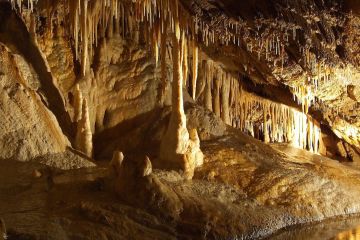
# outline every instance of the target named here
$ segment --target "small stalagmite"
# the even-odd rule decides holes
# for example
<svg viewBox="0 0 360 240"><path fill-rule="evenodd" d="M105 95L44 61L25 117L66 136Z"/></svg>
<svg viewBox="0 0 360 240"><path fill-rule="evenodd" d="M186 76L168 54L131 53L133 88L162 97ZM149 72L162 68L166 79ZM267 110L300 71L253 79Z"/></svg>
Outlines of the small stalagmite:
<svg viewBox="0 0 360 240"><path fill-rule="evenodd" d="M145 156L141 163L140 163L141 165L139 171L140 169L140 175L143 177L150 176L152 173L152 164L148 156Z"/></svg>
<svg viewBox="0 0 360 240"><path fill-rule="evenodd" d="M113 154L112 159L110 163L110 166L112 171L115 176L118 176L120 172L120 168L122 163L124 159L124 156L122 152L118 151L114 151Z"/></svg>

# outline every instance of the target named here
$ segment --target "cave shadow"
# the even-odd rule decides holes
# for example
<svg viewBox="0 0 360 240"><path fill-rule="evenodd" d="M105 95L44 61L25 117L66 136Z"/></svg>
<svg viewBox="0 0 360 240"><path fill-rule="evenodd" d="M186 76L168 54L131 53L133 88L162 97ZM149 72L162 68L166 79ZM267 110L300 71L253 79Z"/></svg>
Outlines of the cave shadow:
<svg viewBox="0 0 360 240"><path fill-rule="evenodd" d="M107 159L111 159L113 152L117 150L125 153L126 154L145 154L151 157L155 157L158 155L161 139L167 128L170 115L170 108L168 107L163 108L158 107L150 111L126 120L113 127L106 129L99 133L95 134L93 138L94 148L94 158L100 160Z"/></svg>

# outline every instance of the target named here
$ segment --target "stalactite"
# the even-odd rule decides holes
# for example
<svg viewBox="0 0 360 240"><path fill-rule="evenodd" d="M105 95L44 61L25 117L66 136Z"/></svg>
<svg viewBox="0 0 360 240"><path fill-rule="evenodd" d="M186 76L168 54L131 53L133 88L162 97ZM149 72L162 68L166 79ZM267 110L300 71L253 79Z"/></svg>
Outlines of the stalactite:
<svg viewBox="0 0 360 240"><path fill-rule="evenodd" d="M164 29L162 29L161 34L161 73L162 85L161 94L161 98L162 100L165 95L165 91L167 79L166 64L166 59L167 35L166 31L168 24L168 20L167 18L161 22ZM161 17L164 18L164 16Z"/></svg>
<svg viewBox="0 0 360 240"><path fill-rule="evenodd" d="M263 109L263 126L264 142L266 143L270 142L270 139L268 127L268 121L267 117L268 113L268 107L266 104Z"/></svg>
<svg viewBox="0 0 360 240"><path fill-rule="evenodd" d="M239 93L239 116L240 122L238 126L241 130L251 135L255 135L254 132L255 121L259 121L261 119L255 120L252 119L253 115L259 113L254 113L252 109L257 109L256 112L261 112L263 138L264 142L287 142L298 148L306 149L315 153L319 152L320 145L319 145L321 134L320 126L315 120L303 112L287 106L269 101L257 96L251 94L240 88Z"/></svg>
<svg viewBox="0 0 360 240"><path fill-rule="evenodd" d="M222 76L221 93L221 107L222 105L221 112L221 117L222 119L225 123L230 125L231 124L230 117L229 100L230 96L230 84L231 78L228 77L227 74L223 74Z"/></svg>
<svg viewBox="0 0 360 240"><path fill-rule="evenodd" d="M212 95L212 89L213 77L211 73L212 63L211 65L211 60L207 61L204 61L204 71L206 84L205 89L205 107L212 111L213 111L213 107L212 100L213 100Z"/></svg>
<svg viewBox="0 0 360 240"><path fill-rule="evenodd" d="M214 79L214 83L213 100L213 109L215 114L219 117L221 117L220 97L221 81L221 72L219 71L218 70L217 75Z"/></svg>
<svg viewBox="0 0 360 240"><path fill-rule="evenodd" d="M88 29L87 16L88 4L88 0L83 0L85 1L81 1L81 19L82 39L82 62L81 60L82 66L82 72L83 76L85 76L87 69L87 62L89 57L88 54L88 40L89 42L88 35Z"/></svg>
<svg viewBox="0 0 360 240"><path fill-rule="evenodd" d="M82 116L82 115L83 97L78 84L76 84L74 94L74 122L77 122L81 120Z"/></svg>
<svg viewBox="0 0 360 240"><path fill-rule="evenodd" d="M187 49L190 49L192 57L192 71L191 75L192 97L196 99L197 90L199 43L194 40L201 39L205 45L218 41L224 44L240 44L239 36L232 35L232 30L236 30L236 34L240 34L239 26L229 21L223 21L224 29L224 34L217 36L212 28L197 17L193 18L186 14L178 0L134 0L126 5L119 0L100 0L96 1L80 0L68 0L68 6L70 26L73 39L76 59L80 62L83 76L87 73L91 64L93 53L93 46L97 45L98 39L112 36L114 26L121 25L123 37L135 35L137 27L141 23L147 27L148 39L154 51L156 66L161 56L162 97L165 95L166 76L166 62L167 34L173 34L173 50L172 54L174 71L173 88L173 112L169 126L168 135L175 133L176 139L172 141L175 147L169 149L179 155L189 152L190 140L186 128L186 122L183 111L182 85L187 83L189 54ZM263 113L262 126L265 142L289 141L302 148L306 147L316 152L318 145L319 128L307 114L309 107L315 102L314 89L310 84L314 85L316 91L321 77L319 73L316 78L311 73L308 79L304 79L305 84L294 85L293 96L302 106L302 113L283 106L253 97L240 88L234 79L220 68L215 66L211 61L207 61L205 67L205 92L204 101L207 108L212 110L228 124L232 124L253 135L255 123L251 118L255 109ZM281 59L281 72L286 61L285 54L285 46L276 32L268 33L264 36L258 34L253 42L245 28L244 42L251 52L256 51L260 59L264 46L265 48L265 61L271 61L275 64ZM316 60L316 56L311 52L308 44L302 51L305 66L311 71L318 66L318 72L324 71L323 80L329 82L331 71L326 65L322 71L321 66ZM81 122L88 117L88 113L81 110L86 103L81 103L81 93L77 86L75 90L75 98L79 95L77 100L75 99L75 121ZM22 9L22 0L11 0L12 7ZM31 10L36 1L28 0ZM293 27L293 39L296 40L296 27ZM188 169L192 167L182 165L182 169ZM285 38L289 39L286 31ZM187 37L191 35L191 42ZM247 64L244 68L247 72Z"/></svg>
<svg viewBox="0 0 360 240"><path fill-rule="evenodd" d="M192 45L193 50L193 54L192 73L192 96L195 101L196 98L196 90L198 74L198 48L194 40L193 42L193 47Z"/></svg>
<svg viewBox="0 0 360 240"><path fill-rule="evenodd" d="M183 32L182 37L182 61L181 59L182 65L183 74L184 86L188 85L187 84L188 74L188 48L187 39L185 37L185 32Z"/></svg>

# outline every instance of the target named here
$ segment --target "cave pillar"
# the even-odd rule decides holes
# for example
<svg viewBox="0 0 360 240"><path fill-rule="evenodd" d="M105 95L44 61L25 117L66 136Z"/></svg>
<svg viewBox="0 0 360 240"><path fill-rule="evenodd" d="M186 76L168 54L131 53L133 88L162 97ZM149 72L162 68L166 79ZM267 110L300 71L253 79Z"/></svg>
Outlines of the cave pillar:
<svg viewBox="0 0 360 240"><path fill-rule="evenodd" d="M172 57L173 55L173 71L172 94L172 110L169 125L166 133L162 140L160 148L160 158L161 162L165 168L183 170L186 178L191 179L193 176L195 167L202 162L202 154L200 148L200 141L196 140L197 133L192 133L192 139L186 127L186 118L183 106L183 77L182 71L180 34L174 34L172 42L173 42ZM176 24L177 31L179 31L178 21Z"/></svg>

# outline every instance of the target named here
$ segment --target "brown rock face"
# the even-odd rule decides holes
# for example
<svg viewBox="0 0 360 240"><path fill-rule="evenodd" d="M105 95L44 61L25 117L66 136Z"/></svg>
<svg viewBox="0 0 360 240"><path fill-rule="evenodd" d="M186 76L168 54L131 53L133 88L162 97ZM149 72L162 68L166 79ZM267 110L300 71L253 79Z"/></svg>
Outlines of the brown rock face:
<svg viewBox="0 0 360 240"><path fill-rule="evenodd" d="M46 107L45 99L37 93L37 87L39 83L38 77L33 68L19 55L14 54L8 49L4 45L0 45L0 86L1 90L0 109L0 158L4 159L11 158L22 161L30 160L39 156L50 153L57 153L65 151L66 147L70 145L65 136L64 136L56 118Z"/></svg>

